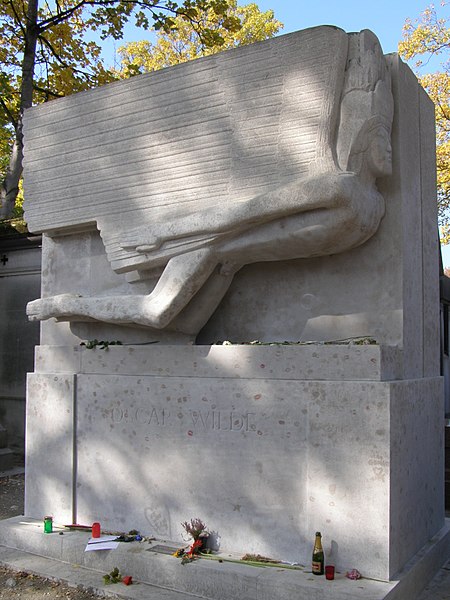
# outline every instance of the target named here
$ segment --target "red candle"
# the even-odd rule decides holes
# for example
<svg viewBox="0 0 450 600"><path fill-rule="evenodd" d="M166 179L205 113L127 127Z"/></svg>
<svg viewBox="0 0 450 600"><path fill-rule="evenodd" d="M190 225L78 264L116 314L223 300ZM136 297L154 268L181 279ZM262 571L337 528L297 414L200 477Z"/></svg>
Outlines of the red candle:
<svg viewBox="0 0 450 600"><path fill-rule="evenodd" d="M92 526L92 537L95 538L99 538L100 536L100 523L98 522L94 522Z"/></svg>

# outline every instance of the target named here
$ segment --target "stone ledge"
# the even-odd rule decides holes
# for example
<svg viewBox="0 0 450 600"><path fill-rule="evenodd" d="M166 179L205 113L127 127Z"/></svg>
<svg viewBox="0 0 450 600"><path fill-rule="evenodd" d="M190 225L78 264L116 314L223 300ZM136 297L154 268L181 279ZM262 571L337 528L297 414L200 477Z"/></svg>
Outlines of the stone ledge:
<svg viewBox="0 0 450 600"><path fill-rule="evenodd" d="M53 535L44 535L42 522L22 517L0 521L0 562L11 567L30 571L40 575L61 579L75 584L88 582L94 589L104 590L101 576L118 565L123 573L132 575L134 579L147 584L118 590L123 597L145 599L159 597L158 593L165 597L184 599L184 594L217 600L234 600L239 597L249 600L288 600L292 598L313 597L317 600L414 600L446 559L450 545L450 522L425 546L399 575L391 582L363 579L357 582L348 580L342 573L338 573L335 580L331 582L322 577L314 577L307 570L297 571L269 568L259 568L231 563L200 560L186 566L173 557L149 551L148 542L123 544L115 551L85 553L84 549L89 537L89 533L64 531L64 535L60 536L57 526ZM160 590L149 589L154 586Z"/></svg>
<svg viewBox="0 0 450 600"><path fill-rule="evenodd" d="M65 373L170 376L180 377L306 380L318 380L387 381L402 379L402 350L396 347L372 345L336 345L312 344L308 345L259 345L167 346L147 345L143 346L135 345L112 346L105 350L95 349L89 350L83 347L51 346L36 346L35 373Z"/></svg>

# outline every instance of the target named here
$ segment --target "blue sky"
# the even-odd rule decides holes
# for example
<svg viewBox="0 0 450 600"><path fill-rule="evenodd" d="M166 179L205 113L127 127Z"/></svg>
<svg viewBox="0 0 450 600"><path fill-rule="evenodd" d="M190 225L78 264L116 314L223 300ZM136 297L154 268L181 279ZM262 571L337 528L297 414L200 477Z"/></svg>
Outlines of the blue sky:
<svg viewBox="0 0 450 600"><path fill-rule="evenodd" d="M397 44L402 36L402 28L406 18L417 19L420 14L430 3L426 0L380 0L369 2L362 0L320 0L315 2L298 0L254 0L262 11L273 9L277 19L284 23L284 28L280 33L287 33L309 27L326 24L338 26L348 32L367 28L372 30L380 40L385 53L397 51ZM124 40L117 43L117 47L126 42L139 40L146 38L146 33L129 27ZM253 0L240 0L239 4L248 4ZM439 6L439 0L435 3Z"/></svg>
<svg viewBox="0 0 450 600"><path fill-rule="evenodd" d="M326 24L339 26L347 32L370 28L378 37L385 53L397 51L397 44L402 35L402 28L406 18L414 19L418 18L420 14L430 3L425 0L380 0L370 2L362 0L319 0L315 2L296 0L258 0L257 4L261 10L273 9L276 17L285 24L283 34L308 27ZM440 5L438 0L435 5Z"/></svg>

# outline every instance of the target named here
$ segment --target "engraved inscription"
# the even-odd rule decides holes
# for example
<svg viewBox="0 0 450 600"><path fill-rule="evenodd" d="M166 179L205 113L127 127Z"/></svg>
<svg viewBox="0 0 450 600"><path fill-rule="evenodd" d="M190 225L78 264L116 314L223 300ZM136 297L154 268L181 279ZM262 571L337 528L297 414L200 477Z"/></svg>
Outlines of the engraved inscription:
<svg viewBox="0 0 450 600"><path fill-rule="evenodd" d="M192 429L198 432L203 431L256 432L256 413L248 412L242 413L232 410L190 410L186 412L178 410L176 415L177 419L187 422ZM146 426L161 427L170 426L175 424L171 418L170 412L163 408L158 408L153 406L145 407L121 408L116 406L109 410L113 424L122 424L126 423Z"/></svg>
<svg viewBox="0 0 450 600"><path fill-rule="evenodd" d="M190 417L195 428L206 430L227 431L246 431L244 432L256 431L255 417L255 413L248 412L243 414L234 411L230 411L210 410L212 411L190 410Z"/></svg>
<svg viewBox="0 0 450 600"><path fill-rule="evenodd" d="M165 409L158 409L154 407L143 408L141 407L130 409L122 409L118 407L114 407L112 410L112 419L113 423L139 423L144 425L165 426L170 415Z"/></svg>

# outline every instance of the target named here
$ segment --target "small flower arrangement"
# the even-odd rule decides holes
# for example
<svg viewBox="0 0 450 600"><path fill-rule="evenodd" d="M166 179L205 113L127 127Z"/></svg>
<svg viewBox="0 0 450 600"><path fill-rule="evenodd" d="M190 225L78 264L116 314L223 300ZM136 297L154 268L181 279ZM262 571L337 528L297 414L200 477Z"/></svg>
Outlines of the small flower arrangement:
<svg viewBox="0 0 450 600"><path fill-rule="evenodd" d="M199 539L203 535L207 535L208 533L207 528L204 522L200 518L190 519L189 523L186 521L181 524L185 531L187 535L195 541Z"/></svg>
<svg viewBox="0 0 450 600"><path fill-rule="evenodd" d="M182 559L182 564L193 561L200 552L204 546L209 533L205 524L200 518L196 518L182 523L181 524L186 533L193 541L192 545L190 546L189 550L181 549L178 550L172 555Z"/></svg>
<svg viewBox="0 0 450 600"><path fill-rule="evenodd" d="M122 576L118 568L116 566L110 573L103 576L103 580L105 585L113 584L117 584L121 581L124 585L132 585L132 576Z"/></svg>

